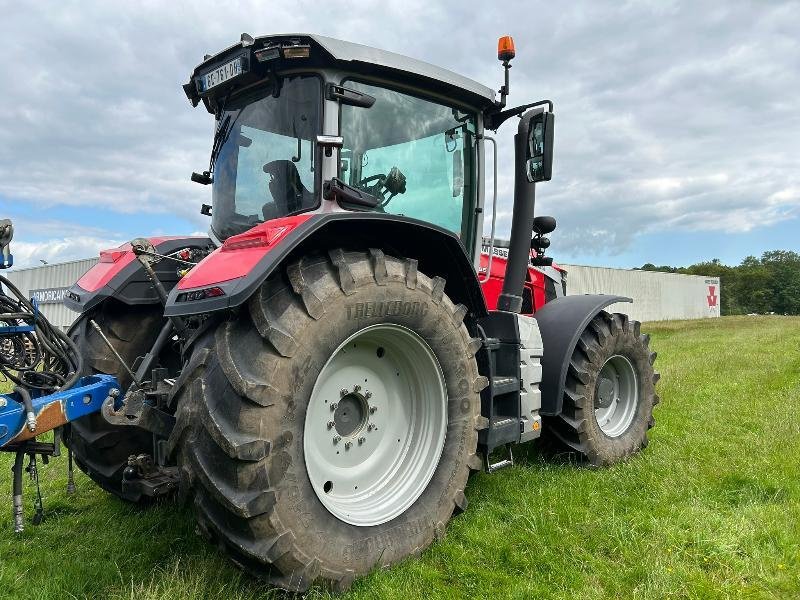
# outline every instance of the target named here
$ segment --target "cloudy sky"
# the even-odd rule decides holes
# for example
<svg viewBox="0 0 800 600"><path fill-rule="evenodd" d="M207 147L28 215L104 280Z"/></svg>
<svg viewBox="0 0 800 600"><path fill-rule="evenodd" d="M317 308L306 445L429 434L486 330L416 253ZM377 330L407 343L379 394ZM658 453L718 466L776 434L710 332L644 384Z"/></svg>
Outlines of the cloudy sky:
<svg viewBox="0 0 800 600"><path fill-rule="evenodd" d="M563 262L631 267L648 262L681 265L716 257L731 263L772 248L800 251L800 2L597 2L575 3L503 2L503 10L475 1L361 0L357 2L102 2L98 1L22 3L0 0L0 81L0 218L11 217L16 225L14 252L19 266L93 256L100 249L145 234L204 232L209 224L198 208L210 199L210 189L189 182L188 174L207 165L212 129L211 117L201 108L191 109L180 87L203 56L237 42L241 33L313 32L360 42L433 62L497 88L503 75L496 59L496 38L513 34L518 52L513 65L510 103L549 98L556 102L556 145L553 181L538 186L537 213L555 215L559 222L551 253ZM508 230L512 191L512 121L500 129L500 232Z"/></svg>

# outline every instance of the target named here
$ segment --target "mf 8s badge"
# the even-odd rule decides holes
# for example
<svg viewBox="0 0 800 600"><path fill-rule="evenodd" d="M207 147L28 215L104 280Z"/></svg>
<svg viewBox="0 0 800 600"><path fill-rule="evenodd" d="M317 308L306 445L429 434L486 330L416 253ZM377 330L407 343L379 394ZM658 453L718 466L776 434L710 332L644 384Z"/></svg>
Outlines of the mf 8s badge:
<svg viewBox="0 0 800 600"><path fill-rule="evenodd" d="M347 306L347 318L351 320L382 316L423 316L427 314L429 308L427 302L415 302L396 300L398 301L373 301L353 303Z"/></svg>

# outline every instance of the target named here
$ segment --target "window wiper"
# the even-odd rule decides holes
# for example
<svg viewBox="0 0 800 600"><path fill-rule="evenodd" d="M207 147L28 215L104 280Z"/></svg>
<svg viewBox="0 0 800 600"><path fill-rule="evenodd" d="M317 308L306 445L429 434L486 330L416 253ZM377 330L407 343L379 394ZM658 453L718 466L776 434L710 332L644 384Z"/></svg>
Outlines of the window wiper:
<svg viewBox="0 0 800 600"><path fill-rule="evenodd" d="M194 172L192 173L191 180L195 182L207 185L213 182L213 173L216 162L222 147L229 136L235 122L241 112L241 109L233 120L230 114L226 115L217 128L212 143L212 148L209 163L209 168L201 174Z"/></svg>
<svg viewBox="0 0 800 600"><path fill-rule="evenodd" d="M209 166L209 171L213 173L214 167L218 156L222 146L228 137L232 126L232 122L231 115L228 113L218 127L213 138Z"/></svg>

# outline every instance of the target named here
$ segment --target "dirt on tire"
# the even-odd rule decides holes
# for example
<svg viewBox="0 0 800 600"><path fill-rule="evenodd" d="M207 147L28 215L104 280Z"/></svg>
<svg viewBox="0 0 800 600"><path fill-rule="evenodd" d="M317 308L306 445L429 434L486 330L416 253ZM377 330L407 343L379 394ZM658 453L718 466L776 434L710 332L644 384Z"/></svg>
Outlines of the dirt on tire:
<svg viewBox="0 0 800 600"><path fill-rule="evenodd" d="M471 338L463 322L467 308L452 303L445 292L445 280L418 272L416 260L390 257L379 250L348 252L338 249L293 261L279 273L271 275L236 317L218 325L199 340L175 388L171 402L176 410L177 424L168 445L177 455L184 482L191 490L201 531L223 548L236 564L286 590L305 591L315 582L339 590L347 588L355 577L395 563L426 548L443 530L453 514L467 508L464 490L470 471L482 467L477 453L477 432L487 421L480 415L480 390L488 383L479 374L474 356L480 344ZM307 474L303 453L304 417L317 375L340 343L363 328L380 323L396 323L414 331L431 347L442 369L447 389L447 434L440 461L427 488L405 512L386 523L362 528L335 518L318 499Z"/></svg>
<svg viewBox="0 0 800 600"><path fill-rule="evenodd" d="M584 330L570 359L564 393L562 414L548 418L543 430L552 440L571 451L581 453L593 466L606 466L622 461L648 445L648 430L654 426L653 408L660 401L654 389L660 375L652 369L657 354L649 349L649 336L640 333L640 323L629 318L623 314L601 311ZM596 385L600 371L607 360L616 354L629 360L637 376L638 400L632 421L624 433L616 437L609 437L601 430L595 415L595 399Z"/></svg>
<svg viewBox="0 0 800 600"><path fill-rule="evenodd" d="M131 383L131 377L88 321L94 319L117 351L130 366L138 357L149 351L158 333L162 318L161 306L128 306L108 301L99 308L79 318L70 329L69 334L80 350L84 363L84 375L100 373L115 375L124 389ZM122 473L131 454L152 453L152 435L147 431L134 427L111 426L99 413L94 413L72 422L68 427L65 442L72 451L78 467L102 488L126 501L133 502L145 501L141 497L122 492Z"/></svg>

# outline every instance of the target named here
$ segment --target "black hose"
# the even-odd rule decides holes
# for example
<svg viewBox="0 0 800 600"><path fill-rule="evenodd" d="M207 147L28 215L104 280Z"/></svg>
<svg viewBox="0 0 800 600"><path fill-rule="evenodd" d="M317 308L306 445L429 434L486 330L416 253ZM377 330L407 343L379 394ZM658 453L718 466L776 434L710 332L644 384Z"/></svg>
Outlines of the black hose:
<svg viewBox="0 0 800 600"><path fill-rule="evenodd" d="M13 483L12 496L14 529L15 533L21 533L24 527L23 504L22 498L23 490L23 468L25 453L23 449L17 451L13 468Z"/></svg>
<svg viewBox="0 0 800 600"><path fill-rule="evenodd" d="M83 363L79 350L64 332L50 324L41 312L7 278L0 276L0 282L9 292L8 296L0 286L0 323L13 326L27 325L33 327L34 332L22 332L4 335L4 344L0 349L0 372L15 384L26 389L36 389L48 392L71 387L75 384L82 373Z"/></svg>
<svg viewBox="0 0 800 600"><path fill-rule="evenodd" d="M36 419L32 403L32 399L28 390L21 386L15 386L14 390L22 399L23 405L25 409L26 417L26 424L31 432L34 432L36 428Z"/></svg>

